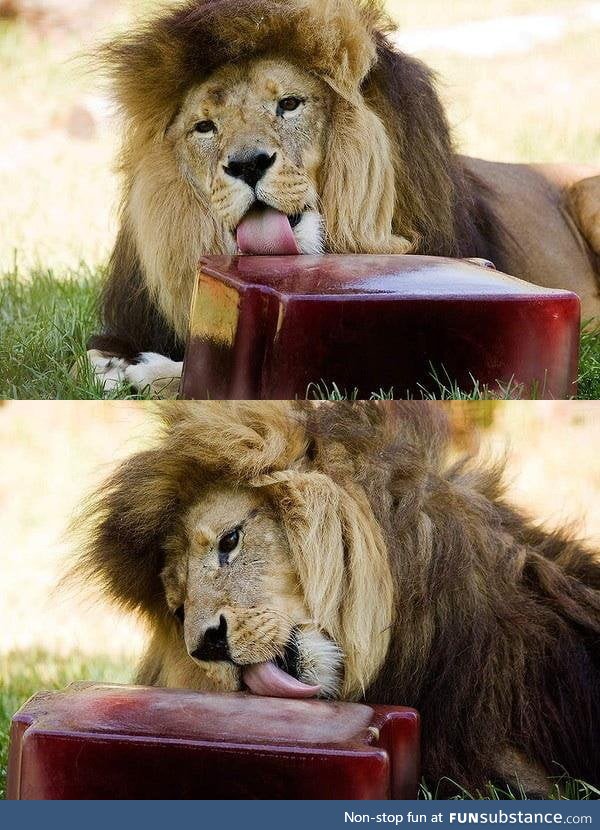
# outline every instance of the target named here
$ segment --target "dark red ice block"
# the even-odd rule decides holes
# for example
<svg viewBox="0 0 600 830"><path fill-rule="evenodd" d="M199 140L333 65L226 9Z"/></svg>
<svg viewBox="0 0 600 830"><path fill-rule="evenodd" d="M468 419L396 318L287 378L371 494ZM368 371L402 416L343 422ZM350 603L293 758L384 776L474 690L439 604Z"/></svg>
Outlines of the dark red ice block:
<svg viewBox="0 0 600 830"><path fill-rule="evenodd" d="M213 694L166 689L86 683L75 684L60 692L41 692L28 701L12 719L8 776L8 797L14 799L379 799L416 797L419 772L419 716L413 709L348 703L264 698L243 693Z"/></svg>
<svg viewBox="0 0 600 830"><path fill-rule="evenodd" d="M194 297L181 393L188 398L305 398L310 384L324 382L361 397L392 389L395 396L420 395L422 387L434 392L439 390L432 378L432 367L442 380L450 379L466 390L473 388L473 378L497 392L498 384L520 386L522 397L567 398L576 393L580 316L578 297L570 292L543 288L465 261L422 256L326 256L282 257L208 257L203 259Z"/></svg>

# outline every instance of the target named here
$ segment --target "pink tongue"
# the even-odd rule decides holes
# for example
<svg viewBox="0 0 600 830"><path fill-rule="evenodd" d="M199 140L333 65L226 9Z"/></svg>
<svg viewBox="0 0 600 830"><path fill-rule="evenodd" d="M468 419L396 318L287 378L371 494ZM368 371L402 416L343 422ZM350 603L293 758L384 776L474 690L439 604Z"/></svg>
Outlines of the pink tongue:
<svg viewBox="0 0 600 830"><path fill-rule="evenodd" d="M320 686L311 686L301 682L279 668L271 661L246 666L243 670L243 680L251 692L258 695L288 698L305 698L314 697L320 692Z"/></svg>
<svg viewBox="0 0 600 830"><path fill-rule="evenodd" d="M255 207L248 212L238 225L236 234L238 248L242 254L257 255L294 255L300 252L289 221L286 215L270 207Z"/></svg>

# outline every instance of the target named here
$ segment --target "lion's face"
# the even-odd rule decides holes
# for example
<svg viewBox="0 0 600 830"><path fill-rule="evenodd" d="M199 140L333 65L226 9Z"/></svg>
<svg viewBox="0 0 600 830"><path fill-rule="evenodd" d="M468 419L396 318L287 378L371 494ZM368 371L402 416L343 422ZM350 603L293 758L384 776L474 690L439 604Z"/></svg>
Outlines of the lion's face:
<svg viewBox="0 0 600 830"><path fill-rule="evenodd" d="M122 224L111 262L111 308L129 307L133 282L141 281L165 323L165 338L183 342L187 336L191 300L200 258L227 254L392 254L421 253L473 256L481 247L477 238L462 241L462 209L472 201L453 153L445 117L426 66L394 49L387 16L378 0L323 2L319 0L252 0L252 12L237 0L185 0L107 44L98 57L113 84L113 96L124 121L119 167L123 175ZM125 321L129 339L154 342L155 331L133 331ZM155 321L154 314L139 314L140 320Z"/></svg>
<svg viewBox="0 0 600 830"><path fill-rule="evenodd" d="M324 82L282 59L261 59L223 67L213 73L208 80L190 90L166 137L172 141L181 170L222 228L226 249L233 253L320 253L323 248L323 228L318 206L318 182L333 95Z"/></svg>
<svg viewBox="0 0 600 830"><path fill-rule="evenodd" d="M235 688L245 685L256 692L281 696L313 696L317 691L302 687L295 680L310 686L318 685L321 696L336 696L340 687L340 652L331 639L322 633L310 618L293 564L285 532L268 500L258 490L212 487L184 516L179 529L170 541L162 579L169 608L179 620L188 655L201 666L215 661L229 664L226 676Z"/></svg>

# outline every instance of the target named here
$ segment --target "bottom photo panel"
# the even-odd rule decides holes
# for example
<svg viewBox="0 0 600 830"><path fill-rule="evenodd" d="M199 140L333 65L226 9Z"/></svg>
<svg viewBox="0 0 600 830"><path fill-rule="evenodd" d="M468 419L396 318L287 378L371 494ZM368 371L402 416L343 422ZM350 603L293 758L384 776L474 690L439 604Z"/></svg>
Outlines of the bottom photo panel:
<svg viewBox="0 0 600 830"><path fill-rule="evenodd" d="M14 800L151 799L385 800L390 799L591 800L600 795L600 405L592 402L429 401L329 402L39 401L0 404L0 586L0 797Z"/></svg>

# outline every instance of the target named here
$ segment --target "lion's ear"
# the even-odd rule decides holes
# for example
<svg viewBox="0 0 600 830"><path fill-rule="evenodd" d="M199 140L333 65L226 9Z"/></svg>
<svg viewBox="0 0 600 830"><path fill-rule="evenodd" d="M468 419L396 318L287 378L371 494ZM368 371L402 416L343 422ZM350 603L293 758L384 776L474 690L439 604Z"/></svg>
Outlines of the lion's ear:
<svg viewBox="0 0 600 830"><path fill-rule="evenodd" d="M335 483L330 477L322 473L289 472L282 480L268 487L283 524L308 609L315 623L334 639L343 651L345 668L344 695L356 698L362 695L381 667L388 649L393 605L393 588L384 539L364 493L358 487L351 492Z"/></svg>

